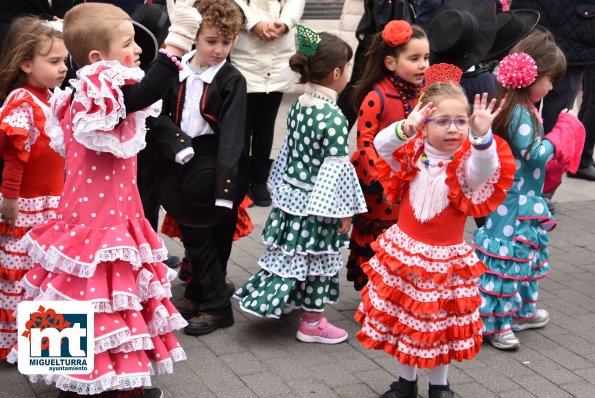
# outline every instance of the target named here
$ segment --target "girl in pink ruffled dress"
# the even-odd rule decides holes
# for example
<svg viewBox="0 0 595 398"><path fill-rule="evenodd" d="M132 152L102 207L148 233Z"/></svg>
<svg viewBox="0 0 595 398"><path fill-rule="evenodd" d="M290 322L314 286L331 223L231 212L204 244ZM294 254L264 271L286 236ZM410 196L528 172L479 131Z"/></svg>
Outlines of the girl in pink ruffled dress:
<svg viewBox="0 0 595 398"><path fill-rule="evenodd" d="M60 397L96 394L103 396L120 396L119 390L127 390L126 397L163 397L161 389L142 389L151 385L151 373L172 373L174 362L185 359L185 353L172 332L185 326L186 322L171 303L170 281L177 275L160 261L167 259L167 250L144 216L136 181L136 154L145 146L145 118L159 115L161 102L155 103L178 76L181 65L177 58L190 49L200 22L200 16L190 0L168 1L169 16L172 24L165 45L145 77L139 66L140 47L134 41L134 27L127 14L115 6L98 3L85 3L72 8L64 17L64 41L75 62L82 67L73 81L74 93L64 92L56 94L53 107L64 133L52 135L51 146L66 157L66 181L56 220L48 221L26 233L22 242L37 265L24 276L23 285L30 300L90 301L94 305L95 370L87 375L50 374L42 376L48 384L53 382L63 392ZM8 358L16 360L16 350L12 351Z"/></svg>

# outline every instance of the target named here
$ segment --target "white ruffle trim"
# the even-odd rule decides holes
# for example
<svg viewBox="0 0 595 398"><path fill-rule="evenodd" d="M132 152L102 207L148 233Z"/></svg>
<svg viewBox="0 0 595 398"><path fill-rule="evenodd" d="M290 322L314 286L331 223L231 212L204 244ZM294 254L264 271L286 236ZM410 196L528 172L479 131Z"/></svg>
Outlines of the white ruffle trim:
<svg viewBox="0 0 595 398"><path fill-rule="evenodd" d="M456 170L456 175L462 191L467 198L470 198L471 202L476 205L485 202L491 196L492 196L495 190L495 184L499 181L501 174L501 166L499 165L494 173L488 177L486 181L473 188L468 184L466 173L465 166L473 152L468 150L463 156Z"/></svg>
<svg viewBox="0 0 595 398"><path fill-rule="evenodd" d="M111 313L128 310L132 310L141 311L143 308L141 302L137 296L121 292L114 291L112 299L109 301L101 300L90 300L94 308L94 312L107 313ZM38 301L42 300L45 301L78 301L64 295L55 289L50 282L47 286L47 290L42 292L36 299Z"/></svg>
<svg viewBox="0 0 595 398"><path fill-rule="evenodd" d="M150 298L155 298L159 300L166 298L171 298L172 294L170 284L162 284L158 281L151 282L154 275L146 269L144 269L139 272L136 283L137 289L139 293L140 302L146 302ZM167 277L169 278L170 275L169 268ZM175 271L172 270L175 276Z"/></svg>
<svg viewBox="0 0 595 398"><path fill-rule="evenodd" d="M81 68L77 73L80 79L71 81L75 89L74 101L82 105L84 109L75 114L72 121L73 135L78 142L87 148L95 151L108 152L119 158L128 158L133 156L146 146L145 139L146 130L145 121L148 116L157 117L161 112L161 100L146 108L130 114L126 112L121 86L138 82L144 77L144 72L139 68L127 68L115 61L103 61ZM110 103L111 110L108 114L107 102ZM94 77L98 82L91 81L90 76Z"/></svg>
<svg viewBox="0 0 595 398"><path fill-rule="evenodd" d="M338 218L350 217L356 214L368 212L367 207L355 170L347 157L326 157L319 170L313 192L311 193L306 212L310 215L316 215L325 217Z"/></svg>
<svg viewBox="0 0 595 398"><path fill-rule="evenodd" d="M167 250L165 247L158 249L153 249L147 244L140 245L137 249L130 247L100 249L96 252L92 263L87 263L74 260L68 257L55 247L51 246L46 252L41 248L36 241L26 234L21 241L25 249L34 261L50 272L55 272L60 271L83 278L89 278L93 276L95 272L97 264L103 262L112 262L118 260L122 260L130 263L135 271L141 267L143 263L150 263L161 262L167 259Z"/></svg>
<svg viewBox="0 0 595 398"><path fill-rule="evenodd" d="M159 305L153 313L151 320L147 324L150 336L153 337L165 334L179 330L188 325L187 321L178 313L171 316L163 305Z"/></svg>
<svg viewBox="0 0 595 398"><path fill-rule="evenodd" d="M332 277L336 275L343 266L343 259L339 253L315 254L297 254L289 255L284 253L282 249L270 247L266 251L258 261L258 264L263 270L283 278L292 278L301 281L305 281L308 276L321 276Z"/></svg>
<svg viewBox="0 0 595 398"><path fill-rule="evenodd" d="M274 190L282 183L285 166L286 166L289 148L288 147L288 136L286 136L278 155L272 166L267 182L268 188L272 191Z"/></svg>
<svg viewBox="0 0 595 398"><path fill-rule="evenodd" d="M46 121L46 134L50 139L50 147L64 158L66 157L64 134L60 121L66 110L65 107L70 107L70 97L72 93L72 89L68 87L64 91L59 88L55 88L52 96L50 99L50 111Z"/></svg>
<svg viewBox="0 0 595 398"><path fill-rule="evenodd" d="M182 347L178 347L170 351L169 352L171 358L166 359L161 361L157 361L153 362L155 367L158 374L173 374L173 364L176 362L182 361L187 359L186 355Z"/></svg>
<svg viewBox="0 0 595 398"><path fill-rule="evenodd" d="M79 379L75 380L65 375L47 374L49 375L31 375L30 379L33 383L43 379L48 385L55 383L56 387L63 391L70 391L80 395L85 395L98 394L104 391L111 390L127 390L142 387L151 387L151 381L150 375L138 374L128 376L122 375L116 375L115 372L107 374L100 379L89 382L84 382Z"/></svg>
<svg viewBox="0 0 595 398"><path fill-rule="evenodd" d="M121 352L128 352L144 350L150 350L154 348L154 345L150 337L146 336L145 337L141 336L131 338L129 329L127 327L119 332L112 334L102 336L94 341L94 349L95 355L105 351L109 351L114 353Z"/></svg>

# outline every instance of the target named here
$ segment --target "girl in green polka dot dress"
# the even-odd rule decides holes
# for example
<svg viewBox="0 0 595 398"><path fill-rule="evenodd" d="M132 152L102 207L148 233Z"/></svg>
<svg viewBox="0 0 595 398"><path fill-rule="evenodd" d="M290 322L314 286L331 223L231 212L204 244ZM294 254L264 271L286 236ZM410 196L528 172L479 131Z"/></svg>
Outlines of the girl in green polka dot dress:
<svg viewBox="0 0 595 398"><path fill-rule="evenodd" d="M349 79L347 68L353 52L344 41L329 33L317 33L298 25L299 51L290 58L290 67L301 75L300 83L306 83L305 91L290 109L287 124L288 133L271 173L268 183L273 201L273 207L263 231L263 240L267 248L259 263L262 270L247 281L234 295L243 310L258 316L276 318L293 309L302 308L304 312L297 335L299 341L332 344L340 343L348 337L347 332L330 324L323 316L324 305L337 302L339 294L338 273L343 264L339 249L348 247L348 235L352 215L367 212L366 204L354 169L349 161L347 141L348 137L347 121L336 104L337 94L343 90Z"/></svg>

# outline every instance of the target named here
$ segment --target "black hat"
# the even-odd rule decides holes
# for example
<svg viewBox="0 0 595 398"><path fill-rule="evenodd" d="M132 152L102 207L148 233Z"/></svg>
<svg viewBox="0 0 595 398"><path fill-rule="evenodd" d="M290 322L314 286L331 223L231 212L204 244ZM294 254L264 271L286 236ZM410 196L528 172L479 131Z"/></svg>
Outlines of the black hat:
<svg viewBox="0 0 595 398"><path fill-rule="evenodd" d="M512 47L531 32L535 28L541 16L537 10L529 9L517 9L506 12L501 12L496 15L497 25L497 33L492 47L489 52L484 58L486 60L494 58Z"/></svg>
<svg viewBox="0 0 595 398"><path fill-rule="evenodd" d="M496 17L493 7L485 0L449 0L433 13L426 29L430 44L430 64L447 63L455 65L465 71L482 60L491 48L496 34Z"/></svg>
<svg viewBox="0 0 595 398"><path fill-rule="evenodd" d="M141 47L142 51L140 58L142 68L148 66L155 58L157 54L159 46L163 43L167 35L170 24L166 8L160 5L152 4L143 4L134 11L131 17L135 30L135 42Z"/></svg>
<svg viewBox="0 0 595 398"><path fill-rule="evenodd" d="M242 155L238 171L235 189L234 208L230 209L223 207L215 206L215 174L217 160L215 156L197 154L184 166L169 160L158 177L157 190L160 202L166 212L183 225L199 228L206 228L217 224L232 216L243 199L248 189L249 179L249 167L246 158Z"/></svg>

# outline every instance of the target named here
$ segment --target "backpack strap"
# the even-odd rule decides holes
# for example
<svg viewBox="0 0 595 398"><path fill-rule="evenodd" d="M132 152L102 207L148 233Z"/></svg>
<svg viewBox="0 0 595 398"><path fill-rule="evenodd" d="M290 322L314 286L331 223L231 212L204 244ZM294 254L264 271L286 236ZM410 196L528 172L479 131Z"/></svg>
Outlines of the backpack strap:
<svg viewBox="0 0 595 398"><path fill-rule="evenodd" d="M373 88L376 93L378 94L381 104L381 113L385 112L384 111L384 100L383 95L379 88L375 86Z"/></svg>

